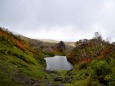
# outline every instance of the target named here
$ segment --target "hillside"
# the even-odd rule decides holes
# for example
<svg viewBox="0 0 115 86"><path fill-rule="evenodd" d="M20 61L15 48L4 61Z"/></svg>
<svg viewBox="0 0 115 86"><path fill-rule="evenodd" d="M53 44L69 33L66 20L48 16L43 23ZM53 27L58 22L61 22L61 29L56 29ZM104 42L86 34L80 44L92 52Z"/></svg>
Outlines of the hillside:
<svg viewBox="0 0 115 86"><path fill-rule="evenodd" d="M68 86L115 86L115 45L109 43L103 40L100 40L96 38L93 38L93 39L81 42L80 40L80 42L76 42L76 47L69 53L67 57L68 57L68 59L74 66L73 70L69 71L66 75L70 75L68 76L69 80L73 83L71 84L65 84Z"/></svg>
<svg viewBox="0 0 115 86"><path fill-rule="evenodd" d="M65 53L65 48L64 48L64 52L60 52L60 49L64 47L62 46L60 46L60 43L58 43L54 44L55 48L52 53L51 50L49 47L50 45L52 48L53 43L48 43L42 42L38 40L32 39L25 37L23 37L23 38L18 35L15 35L11 32L4 28L0 28L0 86L10 86L8 85L15 86L48 86L48 85L52 86L57 85L61 85L61 82L63 81L55 81L55 78L61 75L62 74L63 76L63 72L53 71L46 71L46 63L44 59L44 57L50 56L54 56L56 54L60 55L64 53ZM63 45L67 47L64 43ZM39 47L43 47L42 49ZM48 51L47 49L48 47ZM59 51L58 49L59 47Z"/></svg>
<svg viewBox="0 0 115 86"><path fill-rule="evenodd" d="M72 50L68 56L68 58L74 65L74 63L78 63L82 61L89 60L90 61L99 56L101 56L99 55L103 52L101 51L104 51L105 48L109 46L110 46L107 42L95 39L90 39L92 40L88 40L85 42L78 42L76 43L76 47Z"/></svg>
<svg viewBox="0 0 115 86"><path fill-rule="evenodd" d="M44 54L37 52L27 45L29 44L24 41L20 39L16 36L14 35L10 32L2 28L0 28L0 86L7 86L11 85L11 86L28 85L34 85L35 83L39 85L40 81L40 80L45 78L46 72L44 71L45 69L45 65L46 67L45 61L42 56L44 55Z"/></svg>

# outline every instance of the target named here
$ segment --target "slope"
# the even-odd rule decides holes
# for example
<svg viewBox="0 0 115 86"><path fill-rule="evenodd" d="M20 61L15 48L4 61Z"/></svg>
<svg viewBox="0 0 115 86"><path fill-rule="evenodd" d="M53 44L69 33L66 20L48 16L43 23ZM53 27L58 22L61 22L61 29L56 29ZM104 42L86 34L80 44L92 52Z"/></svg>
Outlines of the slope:
<svg viewBox="0 0 115 86"><path fill-rule="evenodd" d="M38 84L40 83L39 81L44 78L46 74L44 70L45 68L45 60L41 57L45 54L42 55L42 53L37 52L31 48L30 48L26 42L22 40L18 37L14 35L10 32L3 28L0 28L0 85L5 86L9 86L9 85L13 86L20 85L32 85L36 83Z"/></svg>
<svg viewBox="0 0 115 86"><path fill-rule="evenodd" d="M115 45L111 44L110 44L107 42L103 40L99 40L94 38L94 39L89 40L86 42L77 42L76 46L77 47L73 49L68 55L68 59L74 66L73 70L69 71L68 72L66 77L69 79L67 80L72 82L70 83L72 84L68 83L64 86L115 86Z"/></svg>

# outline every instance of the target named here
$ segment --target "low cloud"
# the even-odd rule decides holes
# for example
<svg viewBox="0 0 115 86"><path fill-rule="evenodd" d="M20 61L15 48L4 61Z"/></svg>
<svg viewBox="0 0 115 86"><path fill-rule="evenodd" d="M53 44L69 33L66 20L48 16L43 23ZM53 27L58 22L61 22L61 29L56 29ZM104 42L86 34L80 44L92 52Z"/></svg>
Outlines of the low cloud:
<svg viewBox="0 0 115 86"><path fill-rule="evenodd" d="M0 19L0 25L1 27L5 27L14 32L27 36L31 38L44 39L52 39L57 40L72 41L76 41L80 39L86 38L89 39L93 37L95 31L96 33L97 31L101 33L104 39L108 38L106 37L111 37L114 42L115 40L115 34L114 36L115 28L114 30L115 24L114 25L115 19L115 1L113 0L47 0L21 0L1 0L0 3L0 12L1 10Z"/></svg>

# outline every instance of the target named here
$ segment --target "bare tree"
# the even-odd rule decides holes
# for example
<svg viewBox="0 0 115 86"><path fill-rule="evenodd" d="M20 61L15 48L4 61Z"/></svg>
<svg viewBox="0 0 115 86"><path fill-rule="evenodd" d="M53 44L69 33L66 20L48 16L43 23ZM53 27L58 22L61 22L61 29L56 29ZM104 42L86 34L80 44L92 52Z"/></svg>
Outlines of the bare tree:
<svg viewBox="0 0 115 86"><path fill-rule="evenodd" d="M100 33L99 32L95 32L94 37L94 38L98 40L102 40L102 37Z"/></svg>

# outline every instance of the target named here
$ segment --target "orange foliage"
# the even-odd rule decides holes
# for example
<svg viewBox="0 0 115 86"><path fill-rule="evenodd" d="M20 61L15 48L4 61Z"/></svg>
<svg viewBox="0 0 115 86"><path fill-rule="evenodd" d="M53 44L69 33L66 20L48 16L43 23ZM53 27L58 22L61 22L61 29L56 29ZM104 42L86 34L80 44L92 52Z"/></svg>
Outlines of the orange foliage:
<svg viewBox="0 0 115 86"><path fill-rule="evenodd" d="M18 47L22 49L23 51L24 49L24 45L21 41L17 41L17 43Z"/></svg>
<svg viewBox="0 0 115 86"><path fill-rule="evenodd" d="M91 58L87 58L82 61L83 62L89 62L93 60Z"/></svg>
<svg viewBox="0 0 115 86"><path fill-rule="evenodd" d="M22 50L24 51L27 50L31 52L32 52L32 53L37 55L37 53L28 46L21 41L21 40L14 38L11 34L7 33L8 32L0 29L0 35L1 35L7 38L8 39L10 39L13 44L17 46Z"/></svg>
<svg viewBox="0 0 115 86"><path fill-rule="evenodd" d="M100 58L99 56L100 59L105 58L108 53L110 53L113 46L109 46L105 48L101 53Z"/></svg>

